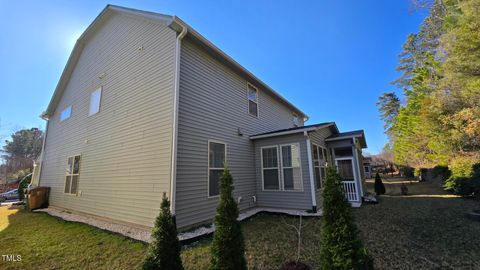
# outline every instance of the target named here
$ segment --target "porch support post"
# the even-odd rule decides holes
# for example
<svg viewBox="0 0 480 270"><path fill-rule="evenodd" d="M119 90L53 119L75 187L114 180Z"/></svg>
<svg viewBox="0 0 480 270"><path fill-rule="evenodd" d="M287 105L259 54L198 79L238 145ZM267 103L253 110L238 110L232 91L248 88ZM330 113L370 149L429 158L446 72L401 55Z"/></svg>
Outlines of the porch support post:
<svg viewBox="0 0 480 270"><path fill-rule="evenodd" d="M355 166L357 170L358 180L356 184L357 184L357 192L359 196L359 200L361 203L364 194L363 192L362 179L362 175L360 169L359 157L357 149L354 142L353 151L353 155L357 166Z"/></svg>
<svg viewBox="0 0 480 270"><path fill-rule="evenodd" d="M309 172L310 186L311 192L312 206L312 210L313 212L317 212L317 206L315 194L314 177L312 159L312 155L311 142L309 137L307 131L304 131L304 136L306 137L307 149L308 164Z"/></svg>

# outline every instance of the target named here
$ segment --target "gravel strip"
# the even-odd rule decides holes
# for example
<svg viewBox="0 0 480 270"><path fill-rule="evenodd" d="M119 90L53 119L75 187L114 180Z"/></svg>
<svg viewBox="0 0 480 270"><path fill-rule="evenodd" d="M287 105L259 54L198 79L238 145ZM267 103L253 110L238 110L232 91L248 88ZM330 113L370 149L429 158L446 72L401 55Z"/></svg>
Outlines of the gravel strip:
<svg viewBox="0 0 480 270"><path fill-rule="evenodd" d="M117 233L138 240L148 243L150 241L151 231L149 230L117 223L102 220L89 216L71 213L65 210L52 207L48 207L50 208L34 210L34 212L44 212L52 216L58 217L64 220L83 223L105 230ZM321 209L315 213L308 212L300 210L269 208L254 208L239 214L238 220L241 221L261 212L278 213L296 216L303 216L310 217L323 215ZM180 233L178 235L179 240L183 241L199 237L205 235L213 233L215 229L213 223L212 225L198 228L192 231Z"/></svg>

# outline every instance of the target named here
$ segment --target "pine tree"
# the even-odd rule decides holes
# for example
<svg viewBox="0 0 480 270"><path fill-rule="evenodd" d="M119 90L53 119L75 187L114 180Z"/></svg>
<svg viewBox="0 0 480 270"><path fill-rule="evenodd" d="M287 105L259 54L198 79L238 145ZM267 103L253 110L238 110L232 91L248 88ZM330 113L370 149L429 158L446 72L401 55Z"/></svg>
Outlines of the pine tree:
<svg viewBox="0 0 480 270"><path fill-rule="evenodd" d="M152 241L149 246L142 268L146 270L168 269L171 270L183 270L180 254L181 247L177 235L177 230L170 211L170 203L164 192L161 204L161 209L160 213L156 219L154 227L152 231Z"/></svg>
<svg viewBox="0 0 480 270"><path fill-rule="evenodd" d="M358 230L355 225L351 211L351 207L345 197L341 183L341 178L334 167L328 168L323 197L323 211L321 235L320 262L322 269L373 269L373 260L370 258L358 237Z"/></svg>
<svg viewBox="0 0 480 270"><path fill-rule="evenodd" d="M377 172L375 176L374 188L375 192L377 195L381 195L385 194L386 190L381 178L378 172Z"/></svg>
<svg viewBox="0 0 480 270"><path fill-rule="evenodd" d="M240 270L247 269L246 261L244 255L244 242L239 220L237 220L239 213L237 205L232 195L233 187L233 179L228 168L225 168L224 172L220 180L220 199L215 220L215 230L211 250L211 264L210 269L215 270L219 269L232 270Z"/></svg>

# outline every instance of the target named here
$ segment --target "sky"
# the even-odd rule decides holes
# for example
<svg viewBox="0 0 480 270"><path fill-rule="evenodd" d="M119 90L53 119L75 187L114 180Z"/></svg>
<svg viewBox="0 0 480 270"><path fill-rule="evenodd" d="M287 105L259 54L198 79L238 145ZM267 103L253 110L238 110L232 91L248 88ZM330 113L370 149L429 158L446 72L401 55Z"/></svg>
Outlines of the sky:
<svg viewBox="0 0 480 270"><path fill-rule="evenodd" d="M122 1L14 1L0 0L0 145L11 133L21 128L38 127L44 129L45 122L38 117L48 104L76 40L107 4L117 5L178 16L246 68L311 117L306 124L335 121L341 131L364 129L368 146L367 152L374 154L380 152L387 141L375 102L383 92L397 90L389 83L399 76L395 69L402 45L409 33L416 32L426 12L412 12L410 0L320 1L262 1L256 0L228 1L184 1L180 0Z"/></svg>

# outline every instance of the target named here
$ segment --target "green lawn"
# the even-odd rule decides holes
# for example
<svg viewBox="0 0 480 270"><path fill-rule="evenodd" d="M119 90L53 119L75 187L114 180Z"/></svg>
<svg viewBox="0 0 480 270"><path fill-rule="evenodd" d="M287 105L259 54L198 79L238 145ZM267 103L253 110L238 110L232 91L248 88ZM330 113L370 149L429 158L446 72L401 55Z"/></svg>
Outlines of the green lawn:
<svg viewBox="0 0 480 270"><path fill-rule="evenodd" d="M480 202L452 197L424 183L413 183L408 185L411 196L398 196L400 183L396 180L386 184L389 195L382 197L379 205L366 205L354 210L356 220L365 244L374 257L376 269L471 269L480 266L480 222L471 221L464 216L469 209L480 208ZM146 248L146 244L82 224L62 221L42 213L31 213L1 205L0 210L0 253L21 255L21 262L5 262L0 259L0 269L58 269L69 268L110 269L130 269L139 267ZM298 224L298 218L286 217L278 215L261 214L242 223L246 241L246 254L250 269L276 269L285 261L296 257L296 233L285 223ZM317 267L320 222L318 218L304 218L301 260L312 266ZM195 244L183 248L182 258L186 269L206 269L209 261L209 238Z"/></svg>

